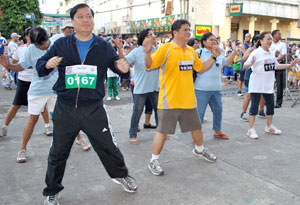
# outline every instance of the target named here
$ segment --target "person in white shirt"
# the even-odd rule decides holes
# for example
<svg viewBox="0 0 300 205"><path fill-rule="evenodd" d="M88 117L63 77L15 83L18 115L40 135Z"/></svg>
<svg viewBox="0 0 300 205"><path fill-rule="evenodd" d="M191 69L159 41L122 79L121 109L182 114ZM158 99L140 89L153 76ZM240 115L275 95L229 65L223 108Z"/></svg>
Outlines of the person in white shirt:
<svg viewBox="0 0 300 205"><path fill-rule="evenodd" d="M8 45L7 50L8 50L8 54L10 61L12 61L12 57L15 52L16 51L19 44L19 38L21 37L20 35L16 33L12 33L11 36L11 40ZM10 71L11 76L15 79L14 80L15 84L17 84L18 75L17 72L13 71Z"/></svg>
<svg viewBox="0 0 300 205"><path fill-rule="evenodd" d="M244 68L247 69L252 66L252 73L250 77L249 86L249 92L251 96L251 106L249 114L249 129L247 135L251 138L257 139L258 137L254 128L254 123L255 117L258 112L258 107L261 95L264 97L267 109L266 111L267 125L265 128L265 132L273 134L280 134L283 132L276 128L272 123L272 117L274 114L274 90L275 70L286 69L293 66L298 63L300 59L296 59L290 64L279 64L276 58L270 50L270 47L272 43L272 35L268 32L262 32L259 37L261 43L261 47L253 51L245 63Z"/></svg>
<svg viewBox="0 0 300 205"><path fill-rule="evenodd" d="M276 57L278 62L281 64L285 63L285 61L287 53L287 49L286 44L280 41L281 39L281 35L280 30L273 30L272 33L273 40L272 44L270 48L271 53ZM282 104L283 98L283 91L286 86L286 74L285 70L276 70L275 73L277 87L276 102L275 108L280 108Z"/></svg>

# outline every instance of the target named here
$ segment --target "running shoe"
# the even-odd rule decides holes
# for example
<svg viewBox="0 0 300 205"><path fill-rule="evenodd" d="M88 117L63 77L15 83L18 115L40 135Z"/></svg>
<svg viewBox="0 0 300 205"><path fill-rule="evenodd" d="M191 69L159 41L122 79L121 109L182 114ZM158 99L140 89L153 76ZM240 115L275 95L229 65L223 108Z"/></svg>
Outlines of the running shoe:
<svg viewBox="0 0 300 205"><path fill-rule="evenodd" d="M8 136L7 135L7 127L2 127L0 130L0 137Z"/></svg>
<svg viewBox="0 0 300 205"><path fill-rule="evenodd" d="M119 97L117 95L114 99L118 101L122 98Z"/></svg>
<svg viewBox="0 0 300 205"><path fill-rule="evenodd" d="M216 162L217 158L216 156L208 151L209 150L205 148L202 152L197 151L199 150L193 149L193 153L195 156L202 157L207 161L210 162Z"/></svg>
<svg viewBox="0 0 300 205"><path fill-rule="evenodd" d="M81 147L84 151L88 151L91 147L91 146L83 137L79 140L76 139L75 141L77 145L81 146Z"/></svg>
<svg viewBox="0 0 300 205"><path fill-rule="evenodd" d="M241 97L243 96L243 93L239 90L237 93L238 96Z"/></svg>
<svg viewBox="0 0 300 205"><path fill-rule="evenodd" d="M27 161L26 156L26 150L22 150L18 152L17 161L19 163L23 163Z"/></svg>
<svg viewBox="0 0 300 205"><path fill-rule="evenodd" d="M248 117L246 113L241 113L240 118L242 121L247 122L249 121Z"/></svg>
<svg viewBox="0 0 300 205"><path fill-rule="evenodd" d="M266 113L265 115L264 110L259 110L258 116L262 118L265 118L266 117Z"/></svg>
<svg viewBox="0 0 300 205"><path fill-rule="evenodd" d="M50 125L49 127L45 127L44 132L45 135L48 136L52 136L53 132L52 128Z"/></svg>
<svg viewBox="0 0 300 205"><path fill-rule="evenodd" d="M111 101L112 99L112 97L107 97L107 101Z"/></svg>
<svg viewBox="0 0 300 205"><path fill-rule="evenodd" d="M52 196L47 196L44 202L44 205L59 205L59 197L57 193L56 195Z"/></svg>
<svg viewBox="0 0 300 205"><path fill-rule="evenodd" d="M132 177L128 175L129 176L127 176L123 178L113 178L111 179L114 183L122 185L122 186L125 191L129 193L133 193L136 192L137 188L138 188L136 182L136 180Z"/></svg>
<svg viewBox="0 0 300 205"><path fill-rule="evenodd" d="M279 135L283 132L282 131L278 129L273 125L272 125L269 127L266 126L265 128L265 132L277 135Z"/></svg>
<svg viewBox="0 0 300 205"><path fill-rule="evenodd" d="M163 169L161 168L160 163L157 158L156 160L155 158L155 160L150 161L148 165L149 170L153 173L152 174L156 175L157 176L163 175L164 173Z"/></svg>
<svg viewBox="0 0 300 205"><path fill-rule="evenodd" d="M254 128L250 129L249 129L247 133L247 136L253 139L258 139L259 137L256 132Z"/></svg>

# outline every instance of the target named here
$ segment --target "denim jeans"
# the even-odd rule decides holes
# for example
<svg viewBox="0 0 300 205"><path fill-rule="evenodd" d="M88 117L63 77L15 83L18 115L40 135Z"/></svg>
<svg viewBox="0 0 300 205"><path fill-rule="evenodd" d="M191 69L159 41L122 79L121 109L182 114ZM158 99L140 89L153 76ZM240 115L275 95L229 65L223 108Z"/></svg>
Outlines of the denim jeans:
<svg viewBox="0 0 300 205"><path fill-rule="evenodd" d="M201 123L203 123L203 121L207 105L209 104L210 107L212 112L213 112L213 129L214 131L218 131L221 130L222 118L222 102L221 100L222 96L221 91L207 91L195 90L197 101L197 105Z"/></svg>
<svg viewBox="0 0 300 205"><path fill-rule="evenodd" d="M158 92L155 91L153 92L142 94L133 94L133 98L134 102L133 111L131 119L130 129L129 132L130 138L136 138L137 134L138 127L140 118L142 114L147 98L148 96L154 109L156 126L158 125L157 109L158 97Z"/></svg>

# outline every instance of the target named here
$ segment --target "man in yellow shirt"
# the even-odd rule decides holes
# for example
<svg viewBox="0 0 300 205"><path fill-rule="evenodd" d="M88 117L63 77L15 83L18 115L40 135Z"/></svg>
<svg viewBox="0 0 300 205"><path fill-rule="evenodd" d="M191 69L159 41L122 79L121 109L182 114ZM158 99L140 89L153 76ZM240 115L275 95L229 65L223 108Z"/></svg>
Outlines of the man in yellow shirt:
<svg viewBox="0 0 300 205"><path fill-rule="evenodd" d="M203 135L201 127L200 119L198 114L193 81L193 70L204 72L210 68L216 60L216 57L220 55L220 50L218 46L214 46L211 57L204 63L199 59L198 55L192 47L186 45L191 36L190 23L186 20L176 20L172 26L172 31L173 41L162 45L151 57L151 47L152 45L150 40L145 39L143 43L146 52L145 59L146 69L149 70L160 68L160 87L158 105L158 131L154 138L152 148L152 158L148 166L151 172L155 175L161 175L164 173L158 160L166 138L167 134L174 134L175 132L177 122L179 122L182 132L187 132L191 131L195 144L195 149L192 150L194 155L203 157L210 162L215 162L217 158L203 146Z"/></svg>

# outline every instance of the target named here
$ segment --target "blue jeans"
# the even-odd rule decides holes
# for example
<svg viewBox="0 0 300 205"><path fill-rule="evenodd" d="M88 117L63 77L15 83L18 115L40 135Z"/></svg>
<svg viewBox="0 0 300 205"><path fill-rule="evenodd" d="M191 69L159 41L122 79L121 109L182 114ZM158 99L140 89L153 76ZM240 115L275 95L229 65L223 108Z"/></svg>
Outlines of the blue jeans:
<svg viewBox="0 0 300 205"><path fill-rule="evenodd" d="M197 105L201 123L203 123L203 121L207 105L209 104L210 107L212 112L213 112L213 129L214 131L218 131L221 130L222 118L222 102L221 100L222 96L221 91L207 91L195 90L197 101Z"/></svg>
<svg viewBox="0 0 300 205"><path fill-rule="evenodd" d="M133 94L133 98L134 102L133 111L131 119L130 129L129 132L130 138L136 138L137 134L138 127L140 118L142 114L147 98L148 96L150 100L155 113L155 117L156 127L158 124L157 110L158 96L158 92L155 91L153 92L142 94Z"/></svg>

